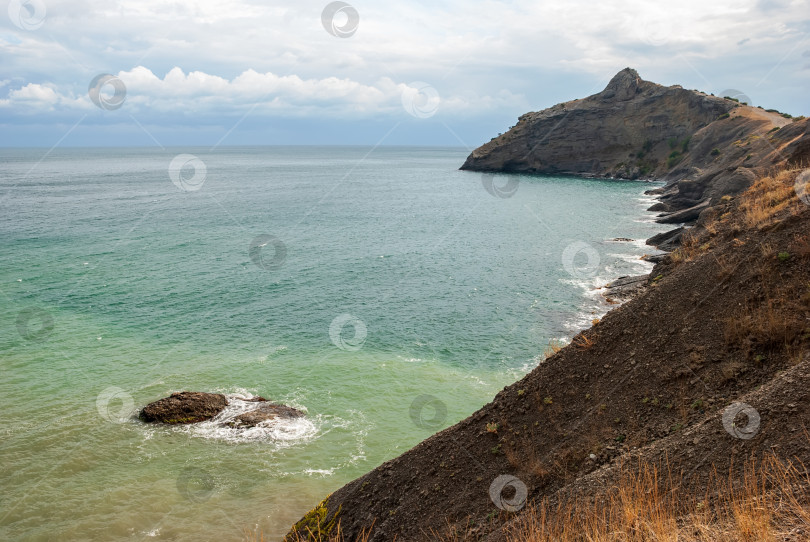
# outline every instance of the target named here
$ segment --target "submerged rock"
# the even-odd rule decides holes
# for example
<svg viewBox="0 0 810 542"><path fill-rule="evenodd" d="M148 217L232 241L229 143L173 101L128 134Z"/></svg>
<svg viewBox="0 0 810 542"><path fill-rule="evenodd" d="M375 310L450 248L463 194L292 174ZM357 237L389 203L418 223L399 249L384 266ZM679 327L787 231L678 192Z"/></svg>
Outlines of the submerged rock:
<svg viewBox="0 0 810 542"><path fill-rule="evenodd" d="M247 428L254 427L262 422L280 419L293 419L303 417L304 413L294 408L284 405L268 402L260 397L261 403L257 409L241 414L228 421L225 425L235 428Z"/></svg>
<svg viewBox="0 0 810 542"><path fill-rule="evenodd" d="M224 395L199 392L191 392L186 391L174 393L170 396L148 404L142 409L139 415L140 419L146 422L156 422L168 424L189 424L209 420L224 410L229 403Z"/></svg>

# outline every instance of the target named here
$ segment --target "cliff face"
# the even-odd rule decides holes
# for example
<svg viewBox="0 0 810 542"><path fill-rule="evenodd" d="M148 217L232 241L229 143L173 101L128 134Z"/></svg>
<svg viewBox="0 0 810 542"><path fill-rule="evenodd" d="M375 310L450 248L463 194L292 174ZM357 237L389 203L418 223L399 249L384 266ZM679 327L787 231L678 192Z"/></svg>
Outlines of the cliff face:
<svg viewBox="0 0 810 542"><path fill-rule="evenodd" d="M658 221L665 223L691 223L708 207L716 204L724 195L735 195L748 188L755 177L774 165L810 159L810 138L807 121L794 122L778 114L678 86L666 87L642 80L634 69L627 68L616 75L602 92L584 99L563 103L542 111L523 115L515 127L472 152L460 169L541 174L564 174L634 179L656 179L668 182L664 188L654 192L662 201L651 209L662 212Z"/></svg>

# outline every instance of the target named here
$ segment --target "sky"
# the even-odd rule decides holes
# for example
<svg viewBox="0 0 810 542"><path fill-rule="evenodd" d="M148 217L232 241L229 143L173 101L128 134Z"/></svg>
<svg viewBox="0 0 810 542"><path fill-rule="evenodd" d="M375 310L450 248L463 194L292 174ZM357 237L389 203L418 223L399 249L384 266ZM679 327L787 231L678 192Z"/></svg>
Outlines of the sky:
<svg viewBox="0 0 810 542"><path fill-rule="evenodd" d="M488 0L412 1L244 0L11 0L0 14L0 146L189 146L313 144L387 145L442 145L474 148L513 125L519 115L599 92L615 73L628 66L637 69L644 79L719 94L732 89L748 97L752 104L800 115L810 115L810 0L736 0L653 2L648 0L602 1Z"/></svg>

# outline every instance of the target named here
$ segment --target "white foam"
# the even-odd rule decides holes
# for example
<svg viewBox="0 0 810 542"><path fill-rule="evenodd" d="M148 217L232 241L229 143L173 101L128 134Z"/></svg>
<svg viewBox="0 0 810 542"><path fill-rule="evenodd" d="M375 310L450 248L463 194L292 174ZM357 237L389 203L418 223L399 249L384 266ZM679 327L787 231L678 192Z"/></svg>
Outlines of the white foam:
<svg viewBox="0 0 810 542"><path fill-rule="evenodd" d="M225 409L212 419L206 421L193 424L172 427L173 431L185 433L192 437L227 441L233 443L266 442L274 444L277 449L291 446L309 441L316 437L318 433L318 419L303 418L279 418L261 422L254 427L244 428L238 428L230 427L226 424L238 416L255 409L259 403L247 401L255 396L246 390L241 389L234 393L225 393L228 403ZM302 406L289 405L305 412L306 408ZM151 434L146 438L152 438Z"/></svg>
<svg viewBox="0 0 810 542"><path fill-rule="evenodd" d="M329 469L305 469L303 472L304 474L312 476L315 475L323 477L330 476L334 474L335 468Z"/></svg>

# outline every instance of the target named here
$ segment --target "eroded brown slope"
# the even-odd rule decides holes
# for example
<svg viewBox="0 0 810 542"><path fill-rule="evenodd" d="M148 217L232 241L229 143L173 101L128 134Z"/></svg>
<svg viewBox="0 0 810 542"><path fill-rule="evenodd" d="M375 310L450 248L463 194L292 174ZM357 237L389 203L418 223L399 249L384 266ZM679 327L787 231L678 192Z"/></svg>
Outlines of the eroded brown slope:
<svg viewBox="0 0 810 542"><path fill-rule="evenodd" d="M329 539L308 536L303 526L329 528L339 523L347 540L353 540L366 528L374 526L369 541L427 540L450 524L464 531L470 540L494 535L508 518L499 512L488 494L493 481L503 473L517 477L527 486L529 500L550 496L626 453L670 447L697 468L735 453L746 453L779 444L786 434L764 418L761 439L724 447L721 442L687 451L682 437L706 425L732 402L749 394L804 358L810 341L810 207L800 202L793 191L797 171L715 208L715 220L706 220L692 240L657 267L649 290L614 311L520 381L506 388L480 411L333 493L288 539ZM766 416L787 406L767 403L767 398L758 407ZM801 425L807 421L805 405L793 411ZM809 461L807 447L790 449Z"/></svg>

